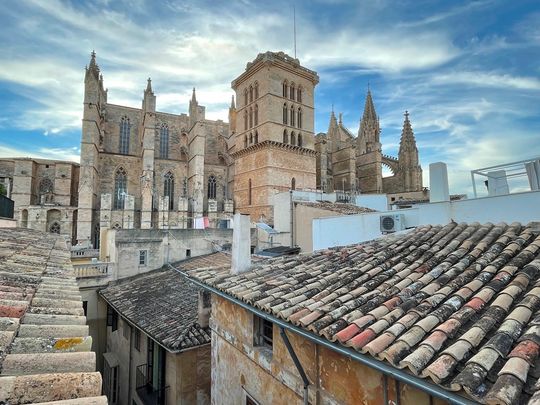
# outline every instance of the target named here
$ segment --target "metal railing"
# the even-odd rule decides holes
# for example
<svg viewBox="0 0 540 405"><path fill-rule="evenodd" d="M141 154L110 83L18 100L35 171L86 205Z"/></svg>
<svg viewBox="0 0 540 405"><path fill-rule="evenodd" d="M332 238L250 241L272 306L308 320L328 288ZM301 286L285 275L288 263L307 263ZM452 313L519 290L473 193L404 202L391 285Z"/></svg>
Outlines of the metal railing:
<svg viewBox="0 0 540 405"><path fill-rule="evenodd" d="M76 278L104 277L109 276L109 265L112 263L106 262L101 262L99 263L75 264L73 266Z"/></svg>
<svg viewBox="0 0 540 405"><path fill-rule="evenodd" d="M136 391L141 401L146 405L167 405L166 397L169 387L158 388L154 387L151 382L147 364L143 364L136 367Z"/></svg>
<svg viewBox="0 0 540 405"><path fill-rule="evenodd" d="M99 249L82 249L78 250L71 250L71 258L90 258L99 257Z"/></svg>

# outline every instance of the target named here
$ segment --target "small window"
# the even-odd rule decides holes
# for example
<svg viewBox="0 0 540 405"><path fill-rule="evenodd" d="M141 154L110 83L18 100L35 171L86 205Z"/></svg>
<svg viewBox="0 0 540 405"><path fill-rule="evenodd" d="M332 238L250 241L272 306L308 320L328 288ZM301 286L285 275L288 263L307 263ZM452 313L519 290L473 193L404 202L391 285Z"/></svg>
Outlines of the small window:
<svg viewBox="0 0 540 405"><path fill-rule="evenodd" d="M302 102L302 88L300 87L298 87L297 94L297 100L298 102Z"/></svg>
<svg viewBox="0 0 540 405"><path fill-rule="evenodd" d="M295 84L293 83L291 83L290 88L290 99L294 101L295 99Z"/></svg>
<svg viewBox="0 0 540 405"><path fill-rule="evenodd" d="M258 82L255 82L254 88L255 92L255 99L258 99L259 97L259 87Z"/></svg>
<svg viewBox="0 0 540 405"><path fill-rule="evenodd" d="M288 145L289 141L287 130L284 130L283 135L283 143Z"/></svg>
<svg viewBox="0 0 540 405"><path fill-rule="evenodd" d="M88 301L83 301L83 308L84 316L87 316L88 305Z"/></svg>
<svg viewBox="0 0 540 405"><path fill-rule="evenodd" d="M265 319L255 316L254 322L255 330L255 340L254 344L257 346L261 346L267 348L271 350L273 347L273 323Z"/></svg>
<svg viewBox="0 0 540 405"><path fill-rule="evenodd" d="M140 346L141 338L141 334L139 329L135 329L134 334L134 348L138 351L140 352Z"/></svg>
<svg viewBox="0 0 540 405"><path fill-rule="evenodd" d="M147 264L147 250L140 250L139 253L139 265L142 266L146 266Z"/></svg>
<svg viewBox="0 0 540 405"><path fill-rule="evenodd" d="M186 258L192 257L191 256L191 249L186 249Z"/></svg>
<svg viewBox="0 0 540 405"><path fill-rule="evenodd" d="M288 122L288 111L287 104L283 104L283 124L287 124Z"/></svg>
<svg viewBox="0 0 540 405"><path fill-rule="evenodd" d="M129 340L131 332L131 326L125 321L123 321L123 337L128 340Z"/></svg>
<svg viewBox="0 0 540 405"><path fill-rule="evenodd" d="M113 332L117 330L118 328L118 315L116 311L110 306L107 306L107 326L111 326Z"/></svg>

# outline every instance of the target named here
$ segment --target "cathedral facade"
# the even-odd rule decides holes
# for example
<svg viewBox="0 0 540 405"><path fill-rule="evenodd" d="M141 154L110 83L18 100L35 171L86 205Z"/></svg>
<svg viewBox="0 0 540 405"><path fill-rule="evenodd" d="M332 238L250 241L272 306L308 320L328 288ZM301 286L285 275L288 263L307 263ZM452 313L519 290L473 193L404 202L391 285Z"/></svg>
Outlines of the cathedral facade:
<svg viewBox="0 0 540 405"><path fill-rule="evenodd" d="M343 125L341 115L337 121L333 110L330 117L328 132L316 134L317 164L317 185L326 192L341 191L363 193L378 193L393 194L423 192L422 171L419 161L418 151L408 112L406 112L401 137L398 157L396 158L382 153L382 145L380 141L381 130L370 90L368 90L357 138ZM393 174L384 178L382 168L384 164Z"/></svg>
<svg viewBox="0 0 540 405"><path fill-rule="evenodd" d="M134 108L108 103L103 77L96 62L96 56L93 52L86 70L84 85L84 107L81 146L80 179L78 190L78 207L77 238L79 242L91 240L97 246L100 229L117 228L184 228L194 226L199 218L206 216L210 221L209 226L217 226L219 218L228 218L232 212L232 174L229 170L233 162L229 154L231 135L228 124L222 121L213 121L205 118L205 107L198 104L194 88L187 114L170 114L156 110L156 98L149 78L143 97L141 108Z"/></svg>

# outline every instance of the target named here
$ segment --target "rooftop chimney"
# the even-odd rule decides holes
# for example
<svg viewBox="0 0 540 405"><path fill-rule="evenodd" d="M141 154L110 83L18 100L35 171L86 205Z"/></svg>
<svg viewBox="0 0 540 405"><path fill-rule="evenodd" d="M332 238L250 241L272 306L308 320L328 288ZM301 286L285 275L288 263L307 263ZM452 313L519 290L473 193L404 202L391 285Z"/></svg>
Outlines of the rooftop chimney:
<svg viewBox="0 0 540 405"><path fill-rule="evenodd" d="M447 168L446 164L442 162L437 162L429 165L430 197L430 203L439 202L450 201Z"/></svg>
<svg viewBox="0 0 540 405"><path fill-rule="evenodd" d="M238 213L235 213L233 221L233 231L232 254L232 259L231 274L239 274L248 271L251 265L251 246L250 223L250 216Z"/></svg>

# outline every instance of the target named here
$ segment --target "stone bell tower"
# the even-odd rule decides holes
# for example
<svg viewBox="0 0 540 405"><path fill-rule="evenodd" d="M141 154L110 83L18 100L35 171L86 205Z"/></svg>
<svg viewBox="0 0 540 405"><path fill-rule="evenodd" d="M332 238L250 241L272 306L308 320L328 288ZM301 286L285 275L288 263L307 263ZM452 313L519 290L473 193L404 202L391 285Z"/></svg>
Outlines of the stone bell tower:
<svg viewBox="0 0 540 405"><path fill-rule="evenodd" d="M252 220L273 223L272 201L275 194L293 189L316 189L316 153L314 149L314 88L319 80L318 75L313 71L301 66L299 60L291 57L282 52L266 52L258 55L253 62L248 63L244 72L232 82L232 87L236 94L235 151L232 155L235 161L235 206L239 212L251 215Z"/></svg>

